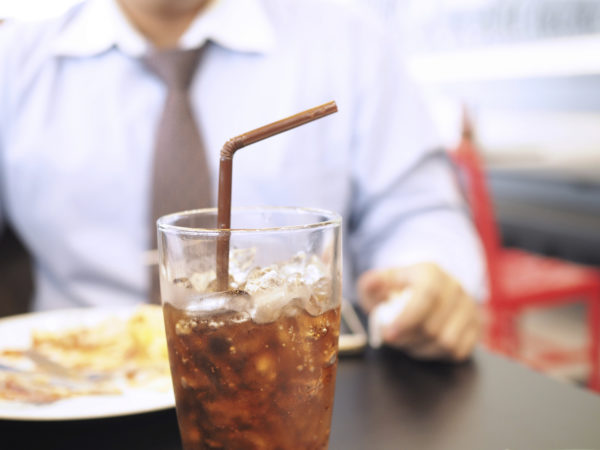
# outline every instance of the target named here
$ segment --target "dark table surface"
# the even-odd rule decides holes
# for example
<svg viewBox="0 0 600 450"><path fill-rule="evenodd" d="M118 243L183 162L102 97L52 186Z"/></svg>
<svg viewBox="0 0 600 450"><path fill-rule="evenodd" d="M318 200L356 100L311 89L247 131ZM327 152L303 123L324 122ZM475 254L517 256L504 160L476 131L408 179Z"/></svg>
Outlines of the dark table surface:
<svg viewBox="0 0 600 450"><path fill-rule="evenodd" d="M370 351L360 357L344 357L339 365L330 449L440 449L444 450L495 449L600 449L600 396L576 387L554 381L501 357L479 350L471 362L458 366L417 362L390 351ZM160 412L108 419L58 422L34 422L0 421L0 449L179 449L180 445L174 409Z"/></svg>

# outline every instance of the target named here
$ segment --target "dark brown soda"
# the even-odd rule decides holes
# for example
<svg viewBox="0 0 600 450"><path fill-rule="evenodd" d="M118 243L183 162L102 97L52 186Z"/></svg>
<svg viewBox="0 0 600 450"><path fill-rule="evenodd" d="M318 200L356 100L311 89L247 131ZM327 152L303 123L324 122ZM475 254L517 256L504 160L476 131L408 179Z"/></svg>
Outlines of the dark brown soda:
<svg viewBox="0 0 600 450"><path fill-rule="evenodd" d="M184 449L326 449L328 444L336 374L340 315L339 306L314 317L301 308L285 309L275 322L256 324L245 313L227 312L212 315L187 312L165 303L164 312L172 376L176 399L178 420Z"/></svg>

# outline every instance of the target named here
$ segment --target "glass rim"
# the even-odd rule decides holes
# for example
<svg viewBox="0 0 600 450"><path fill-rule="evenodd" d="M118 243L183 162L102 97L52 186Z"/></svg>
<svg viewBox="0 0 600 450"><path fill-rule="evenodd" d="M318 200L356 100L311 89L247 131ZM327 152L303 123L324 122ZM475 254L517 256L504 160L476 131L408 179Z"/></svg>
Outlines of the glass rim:
<svg viewBox="0 0 600 450"><path fill-rule="evenodd" d="M223 231L237 234L244 233L283 232L315 229L341 225L342 219L340 214L326 209L298 207L256 206L250 207L236 207L231 210L232 214L240 212L276 212L302 214L311 214L324 216L326 219L321 221L299 225L273 226L257 228L211 228L187 227L173 224L177 219L197 215L205 215L210 213L217 214L217 207L196 209L177 212L165 215L158 218L156 223L158 231L163 232L176 232L182 234L220 235Z"/></svg>

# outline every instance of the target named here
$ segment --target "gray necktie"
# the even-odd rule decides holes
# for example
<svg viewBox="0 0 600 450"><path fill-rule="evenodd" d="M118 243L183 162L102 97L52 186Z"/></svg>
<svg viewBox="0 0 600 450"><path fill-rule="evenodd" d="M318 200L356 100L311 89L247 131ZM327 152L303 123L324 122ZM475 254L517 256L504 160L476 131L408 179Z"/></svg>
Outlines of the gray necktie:
<svg viewBox="0 0 600 450"><path fill-rule="evenodd" d="M201 55L201 49L193 50L174 50L155 52L143 58L146 66L164 82L168 90L162 115L158 123L155 145L152 188L151 225L151 249L156 248L156 221L160 216L174 212L210 206L211 201L210 176L203 144L194 117L189 96L189 88ZM160 303L157 271L154 267L152 278L152 285L150 295L152 302Z"/></svg>

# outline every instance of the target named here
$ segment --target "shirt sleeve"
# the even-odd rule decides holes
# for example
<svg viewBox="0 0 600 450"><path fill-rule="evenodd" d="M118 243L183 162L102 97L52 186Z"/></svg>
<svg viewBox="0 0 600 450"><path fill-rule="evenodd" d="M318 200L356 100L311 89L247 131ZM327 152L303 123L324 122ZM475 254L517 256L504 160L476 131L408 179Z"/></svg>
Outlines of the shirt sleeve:
<svg viewBox="0 0 600 450"><path fill-rule="evenodd" d="M351 252L357 276L367 269L400 266L421 262L435 262L461 282L467 292L479 299L485 295L485 275L481 246L469 216L450 163L443 149L432 121L416 86L410 79L402 63L402 58L390 36L381 37L379 49L371 63L372 71L363 81L364 85L359 102L354 163L354 198L349 228Z"/></svg>

